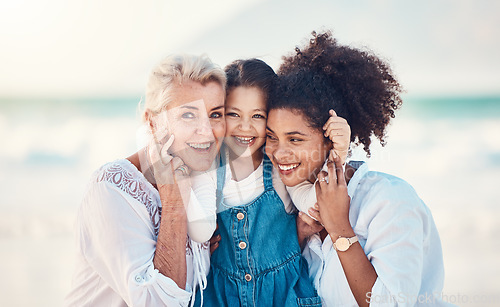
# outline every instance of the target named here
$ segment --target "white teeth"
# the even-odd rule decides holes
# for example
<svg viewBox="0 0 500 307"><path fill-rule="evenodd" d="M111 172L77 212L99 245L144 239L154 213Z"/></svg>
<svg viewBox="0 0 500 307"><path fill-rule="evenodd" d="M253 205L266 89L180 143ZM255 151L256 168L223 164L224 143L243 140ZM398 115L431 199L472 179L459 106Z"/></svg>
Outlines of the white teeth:
<svg viewBox="0 0 500 307"><path fill-rule="evenodd" d="M210 147L211 143L209 142L205 143L189 143L188 145L193 148L198 149L206 149Z"/></svg>
<svg viewBox="0 0 500 307"><path fill-rule="evenodd" d="M239 142L247 144L251 142L254 138L255 137L243 137L235 136L235 137Z"/></svg>
<svg viewBox="0 0 500 307"><path fill-rule="evenodd" d="M288 164L286 165L278 164L279 169L282 170L286 171L289 170L293 169L299 166L298 162L297 164Z"/></svg>

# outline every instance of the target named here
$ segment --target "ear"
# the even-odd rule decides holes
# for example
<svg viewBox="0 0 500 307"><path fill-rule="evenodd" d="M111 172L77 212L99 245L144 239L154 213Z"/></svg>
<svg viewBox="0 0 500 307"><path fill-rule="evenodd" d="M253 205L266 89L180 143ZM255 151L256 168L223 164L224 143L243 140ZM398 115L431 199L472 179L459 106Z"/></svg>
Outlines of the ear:
<svg viewBox="0 0 500 307"><path fill-rule="evenodd" d="M145 120L151 132L154 134L156 130L156 122L155 122L153 113L150 109L146 109L145 114Z"/></svg>
<svg viewBox="0 0 500 307"><path fill-rule="evenodd" d="M329 150L333 149L333 143L328 137L324 137L323 142L324 140L324 146L327 151L331 151Z"/></svg>

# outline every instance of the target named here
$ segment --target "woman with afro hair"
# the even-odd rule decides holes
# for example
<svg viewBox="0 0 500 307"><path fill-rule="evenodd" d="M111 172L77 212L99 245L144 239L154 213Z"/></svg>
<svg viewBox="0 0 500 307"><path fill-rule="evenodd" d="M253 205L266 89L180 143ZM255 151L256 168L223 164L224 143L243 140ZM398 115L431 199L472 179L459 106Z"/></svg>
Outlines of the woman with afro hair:
<svg viewBox="0 0 500 307"><path fill-rule="evenodd" d="M294 55L285 58L278 72L279 80L276 92L268 107L266 153L280 173L294 203L299 203L313 193L317 200L316 206L307 212L319 222L299 212L298 230L304 256L308 262L310 276L325 306L407 306L420 305L435 306L446 305L440 298L444 280L443 260L440 239L430 211L409 184L397 177L369 170L367 164L360 161L351 161L343 167L339 158L331 149L331 141L323 135L323 124L328 120L328 111L332 109L351 126L351 143L362 145L369 157L372 135L384 145L387 126L402 103L400 86L387 64L371 53L338 44L329 32L318 34L314 33L305 49L296 48ZM308 193L313 184L316 189Z"/></svg>

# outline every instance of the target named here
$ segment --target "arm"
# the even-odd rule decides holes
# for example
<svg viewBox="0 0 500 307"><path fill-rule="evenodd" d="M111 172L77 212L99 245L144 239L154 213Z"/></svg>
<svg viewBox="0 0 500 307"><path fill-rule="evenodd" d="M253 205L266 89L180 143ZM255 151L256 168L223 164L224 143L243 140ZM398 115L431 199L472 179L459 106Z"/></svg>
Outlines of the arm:
<svg viewBox="0 0 500 307"><path fill-rule="evenodd" d="M179 288L176 281L164 274L160 274L153 264L156 244L154 231L144 205L108 182L98 182L90 189L81 206L77 224L79 232L80 249L90 265L104 281L108 285L130 306L158 305L179 306L187 305L192 294L184 289L185 283ZM182 253L185 261L185 238ZM162 223L164 228L167 223Z"/></svg>
<svg viewBox="0 0 500 307"><path fill-rule="evenodd" d="M186 274L187 270L186 257L187 223L186 212L180 190L177 184L163 184L158 186L161 202L162 200L162 212L161 221L154 258L154 266L158 269L160 273L172 279L180 288L184 288L186 284Z"/></svg>
<svg viewBox="0 0 500 307"><path fill-rule="evenodd" d="M363 250L359 243L355 243L346 251L337 253L348 282L354 296L360 305L366 304L377 305L377 301L384 301L383 306L405 305L410 299L418 296L421 288L424 256L425 244L425 233L432 223L425 206L410 186L400 179L389 179L378 176L364 179L365 183L357 188L355 210L360 212L350 217L354 220L357 234L363 243ZM342 187L331 187L323 181L318 188L318 192L323 196L330 195L328 200L318 197L319 213L316 217L321 218L334 242L339 236L349 237L355 233L350 225L348 213L350 199ZM338 168L336 172L335 178L342 178L342 169ZM329 190L337 189L332 194L325 193ZM372 285L362 283L368 279ZM320 178L325 175L321 173Z"/></svg>
<svg viewBox="0 0 500 307"><path fill-rule="evenodd" d="M165 143L157 141L156 137L152 140L147 148L148 154L146 162L150 166L159 193L162 206L161 220L154 257L154 266L158 269L160 273L172 279L180 288L184 288L186 284L186 275L187 268L186 261L187 223L185 205L189 203L191 188L189 177L183 172L177 170L185 163L179 158L168 155L168 149L174 141L174 137L172 134Z"/></svg>
<svg viewBox="0 0 500 307"><path fill-rule="evenodd" d="M349 219L350 198L347 192L347 185L339 157L334 157L331 153L330 158L333 161L328 163L328 174L321 172L318 176L319 181L316 186L319 213L316 217L325 227L332 241L335 242L339 236L349 238L355 236L354 230L352 228ZM337 251L337 253L352 293L360 306L368 306L367 295L371 290L377 279L377 273L365 254L359 242L355 242L347 251ZM329 179L328 183L324 180L327 175ZM311 209L310 213L314 214Z"/></svg>

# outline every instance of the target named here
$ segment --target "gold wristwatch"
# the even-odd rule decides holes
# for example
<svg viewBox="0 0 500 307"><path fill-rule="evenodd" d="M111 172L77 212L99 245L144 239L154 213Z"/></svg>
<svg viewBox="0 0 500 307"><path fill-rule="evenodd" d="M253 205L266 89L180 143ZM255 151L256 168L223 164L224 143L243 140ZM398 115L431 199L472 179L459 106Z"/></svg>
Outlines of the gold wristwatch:
<svg viewBox="0 0 500 307"><path fill-rule="evenodd" d="M359 241L357 236L354 236L350 238L339 236L335 242L333 243L333 247L338 251L339 251L343 252L348 250L351 245Z"/></svg>

